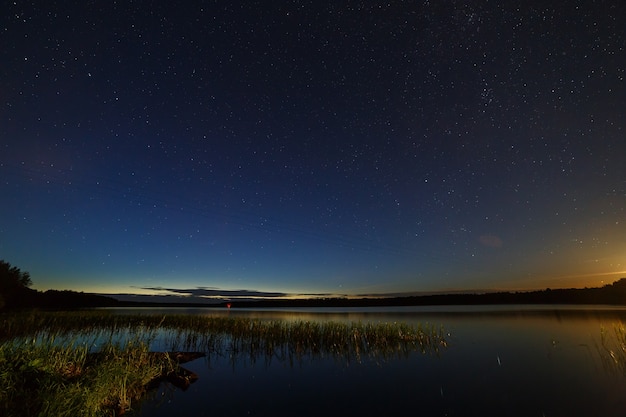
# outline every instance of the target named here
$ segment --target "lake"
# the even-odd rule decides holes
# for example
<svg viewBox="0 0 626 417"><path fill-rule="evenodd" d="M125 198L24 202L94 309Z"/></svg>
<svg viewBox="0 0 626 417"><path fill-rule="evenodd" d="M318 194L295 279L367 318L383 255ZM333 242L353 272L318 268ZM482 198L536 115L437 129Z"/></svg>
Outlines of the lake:
<svg viewBox="0 0 626 417"><path fill-rule="evenodd" d="M213 316L234 315L263 319L283 320L429 323L444 328L449 346L438 353L411 353L408 357L345 359L332 358L303 358L293 361L276 357L254 360L250 358L212 355L182 365L200 376L185 392L164 384L141 407L136 414L142 416L318 416L322 415L361 416L404 415L433 416L626 416L626 374L606 361L607 355L601 354L602 328L614 342L614 328L626 322L626 308L601 306L508 306L439 306L433 307L278 309L115 309L121 313L200 314Z"/></svg>

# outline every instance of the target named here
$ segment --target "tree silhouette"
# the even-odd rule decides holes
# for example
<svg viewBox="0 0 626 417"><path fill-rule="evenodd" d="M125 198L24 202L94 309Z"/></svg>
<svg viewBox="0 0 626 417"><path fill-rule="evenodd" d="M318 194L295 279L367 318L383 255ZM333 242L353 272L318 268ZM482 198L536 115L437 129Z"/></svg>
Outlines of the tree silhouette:
<svg viewBox="0 0 626 417"><path fill-rule="evenodd" d="M11 290L27 288L31 286L32 282L30 278L30 274L27 272L22 272L18 267L13 267L7 262L0 260L0 291L5 290Z"/></svg>
<svg viewBox="0 0 626 417"><path fill-rule="evenodd" d="M29 273L12 266L7 262L0 260L0 308L5 306L27 304L32 297L33 290L29 289L32 284Z"/></svg>

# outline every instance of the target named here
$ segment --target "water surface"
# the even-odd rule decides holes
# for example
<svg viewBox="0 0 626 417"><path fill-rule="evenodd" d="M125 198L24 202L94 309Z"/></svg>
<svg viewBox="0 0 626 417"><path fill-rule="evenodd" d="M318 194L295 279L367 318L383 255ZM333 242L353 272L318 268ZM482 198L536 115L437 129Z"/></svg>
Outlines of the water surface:
<svg viewBox="0 0 626 417"><path fill-rule="evenodd" d="M342 321L427 323L443 326L450 346L438 354L411 353L407 358L367 358L344 360L333 358L303 358L293 361L276 358L256 359L213 354L184 366L200 375L200 379L185 392L163 385L150 401L144 402L138 414L142 416L192 415L197 416L313 416L328 415L361 416L402 415L438 416L623 416L626 409L626 377L614 367L607 367L600 352L602 328L612 334L614 327L626 321L626 311L623 307L587 306L439 306L435 307L276 309L142 309L143 313L175 314L234 315L272 320L329 320ZM127 313L139 310L118 309L113 311Z"/></svg>

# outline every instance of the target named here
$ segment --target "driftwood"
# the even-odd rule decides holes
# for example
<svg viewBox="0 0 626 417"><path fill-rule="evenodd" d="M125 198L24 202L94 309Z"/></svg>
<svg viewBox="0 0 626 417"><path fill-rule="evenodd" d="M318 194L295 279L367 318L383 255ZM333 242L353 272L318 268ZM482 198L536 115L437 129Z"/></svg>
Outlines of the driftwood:
<svg viewBox="0 0 626 417"><path fill-rule="evenodd" d="M199 378L197 374L180 366L182 364L205 356L205 353L199 352L153 352L152 354L156 356L164 355L166 358L175 363L174 369L163 373L163 374L153 380L148 384L148 388L156 388L163 382L167 382L180 389L185 390Z"/></svg>

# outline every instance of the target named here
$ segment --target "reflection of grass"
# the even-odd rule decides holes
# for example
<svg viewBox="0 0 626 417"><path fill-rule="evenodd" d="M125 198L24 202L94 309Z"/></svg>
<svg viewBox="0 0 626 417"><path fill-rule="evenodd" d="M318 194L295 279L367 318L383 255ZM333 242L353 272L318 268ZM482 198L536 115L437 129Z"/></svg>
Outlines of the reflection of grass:
<svg viewBox="0 0 626 417"><path fill-rule="evenodd" d="M300 322L268 321L239 318L192 315L117 315L104 312L85 311L81 312L45 312L18 314L5 314L0 316L0 369L0 416L68 416L72 415L91 416L105 415L128 409L133 401L143 393L147 384L175 367L167 356L150 354L148 345L158 335L168 335L172 349L183 349L231 356L235 359L243 356L255 360L259 358L286 360L305 357L331 357L350 360L365 356L376 357L404 356L412 352L435 352L445 345L442 330L434 327L415 327L404 324L372 324L325 322ZM107 341L96 349L94 342L103 338Z"/></svg>
<svg viewBox="0 0 626 417"><path fill-rule="evenodd" d="M626 376L626 330L623 323L614 325L612 332L603 327L601 330L601 336L600 343L597 347L599 351L602 362L606 369L619 372L625 376Z"/></svg>

